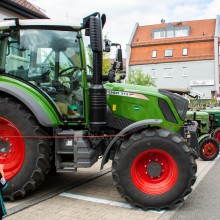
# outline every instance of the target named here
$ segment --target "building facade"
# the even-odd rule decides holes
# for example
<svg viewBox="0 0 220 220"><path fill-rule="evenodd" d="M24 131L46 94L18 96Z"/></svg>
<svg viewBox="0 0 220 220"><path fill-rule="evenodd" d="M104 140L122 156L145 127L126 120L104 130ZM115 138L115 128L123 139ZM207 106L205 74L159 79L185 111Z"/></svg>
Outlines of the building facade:
<svg viewBox="0 0 220 220"><path fill-rule="evenodd" d="M197 20L191 21L167 23L162 19L161 24L143 26L135 25L132 35L126 49L127 61L127 73L128 75L131 69L141 68L144 73L151 75L155 80L158 88L190 88L198 92L203 99L209 99L214 97L219 90L219 20L219 16L215 19Z"/></svg>
<svg viewBox="0 0 220 220"><path fill-rule="evenodd" d="M12 18L29 19L47 19L48 17L38 8L26 0L0 0L0 22L4 20L6 18Z"/></svg>

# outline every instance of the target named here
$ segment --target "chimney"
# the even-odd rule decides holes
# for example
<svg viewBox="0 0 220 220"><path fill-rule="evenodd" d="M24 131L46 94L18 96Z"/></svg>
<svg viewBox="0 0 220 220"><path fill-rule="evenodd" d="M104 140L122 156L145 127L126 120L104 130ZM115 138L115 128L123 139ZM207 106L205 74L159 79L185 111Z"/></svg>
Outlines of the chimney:
<svg viewBox="0 0 220 220"><path fill-rule="evenodd" d="M161 19L161 24L164 24L165 22L165 20L163 19Z"/></svg>

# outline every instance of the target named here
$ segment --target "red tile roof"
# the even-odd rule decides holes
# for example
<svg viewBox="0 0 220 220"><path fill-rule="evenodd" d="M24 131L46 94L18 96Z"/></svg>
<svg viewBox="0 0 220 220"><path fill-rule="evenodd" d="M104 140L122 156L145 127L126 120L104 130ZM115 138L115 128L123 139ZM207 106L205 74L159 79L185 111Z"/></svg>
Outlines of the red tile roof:
<svg viewBox="0 0 220 220"><path fill-rule="evenodd" d="M152 32L154 29L158 29L167 27L168 23L144 26L139 26L136 31L131 44L132 50L131 48L130 65L151 63L170 62L176 61L197 60L214 59L214 41L215 23L216 19L209 19L205 20L200 20L181 22L173 22L172 25L175 26L190 26L190 35L186 37L179 37L156 39L152 39ZM173 57L169 58L164 56L165 49L173 49ZM183 48L188 48L188 56L183 56L182 53ZM152 56L152 50L157 50L157 57L153 59Z"/></svg>
<svg viewBox="0 0 220 220"><path fill-rule="evenodd" d="M35 14L41 16L39 17L48 18L37 6L35 6L26 0L4 0L4 1L14 5L15 6L22 8L25 11L27 11Z"/></svg>

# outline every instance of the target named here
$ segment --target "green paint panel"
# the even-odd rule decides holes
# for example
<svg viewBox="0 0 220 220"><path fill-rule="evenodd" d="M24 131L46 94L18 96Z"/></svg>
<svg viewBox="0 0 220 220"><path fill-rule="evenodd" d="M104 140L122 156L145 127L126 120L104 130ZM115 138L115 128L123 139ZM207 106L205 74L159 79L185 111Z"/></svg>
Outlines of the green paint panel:
<svg viewBox="0 0 220 220"><path fill-rule="evenodd" d="M199 122L199 130L200 128L199 132L205 134L203 133L208 133L209 131L209 114L207 112L199 111L187 111L186 120L195 120Z"/></svg>
<svg viewBox="0 0 220 220"><path fill-rule="evenodd" d="M163 119L162 127L169 129L175 132L178 131L183 124L183 122L180 118L175 108L169 98L159 93L158 90L154 88L151 89L148 87L131 85L127 84L114 83L110 84L105 84L105 88L107 89L107 97L108 103L113 112L117 116L122 117L130 120L137 121L148 119ZM166 120L161 110L158 105L158 98L166 99L166 101L171 107L173 111L175 117L178 123L173 123Z"/></svg>
<svg viewBox="0 0 220 220"><path fill-rule="evenodd" d="M24 83L15 79L3 76L0 76L0 81L3 82L7 83L16 87L20 89L32 97L33 97L34 101L35 99L45 111L50 119L53 126L64 124L59 120L59 118L56 112L49 102L46 99L43 95L42 95L36 90L27 84Z"/></svg>

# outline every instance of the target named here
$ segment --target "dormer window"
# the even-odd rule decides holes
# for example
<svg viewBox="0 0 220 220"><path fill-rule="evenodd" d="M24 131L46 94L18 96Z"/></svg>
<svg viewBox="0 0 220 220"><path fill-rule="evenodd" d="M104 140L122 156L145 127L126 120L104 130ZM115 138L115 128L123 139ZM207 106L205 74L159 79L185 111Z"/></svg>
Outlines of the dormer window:
<svg viewBox="0 0 220 220"><path fill-rule="evenodd" d="M175 37L182 37L190 35L188 34L188 30L185 28L179 28L181 29L176 29L175 32Z"/></svg>
<svg viewBox="0 0 220 220"><path fill-rule="evenodd" d="M165 28L158 29L154 29L152 32L152 35L153 39L167 38L178 37L184 37L189 36L190 28L189 26L174 26L171 24L167 24L169 25Z"/></svg>
<svg viewBox="0 0 220 220"><path fill-rule="evenodd" d="M167 30L167 38L171 38L174 37L174 31L172 30Z"/></svg>
<svg viewBox="0 0 220 220"><path fill-rule="evenodd" d="M160 31L155 31L153 37L154 35L154 39L155 39L165 38L165 31L163 30L158 30Z"/></svg>

